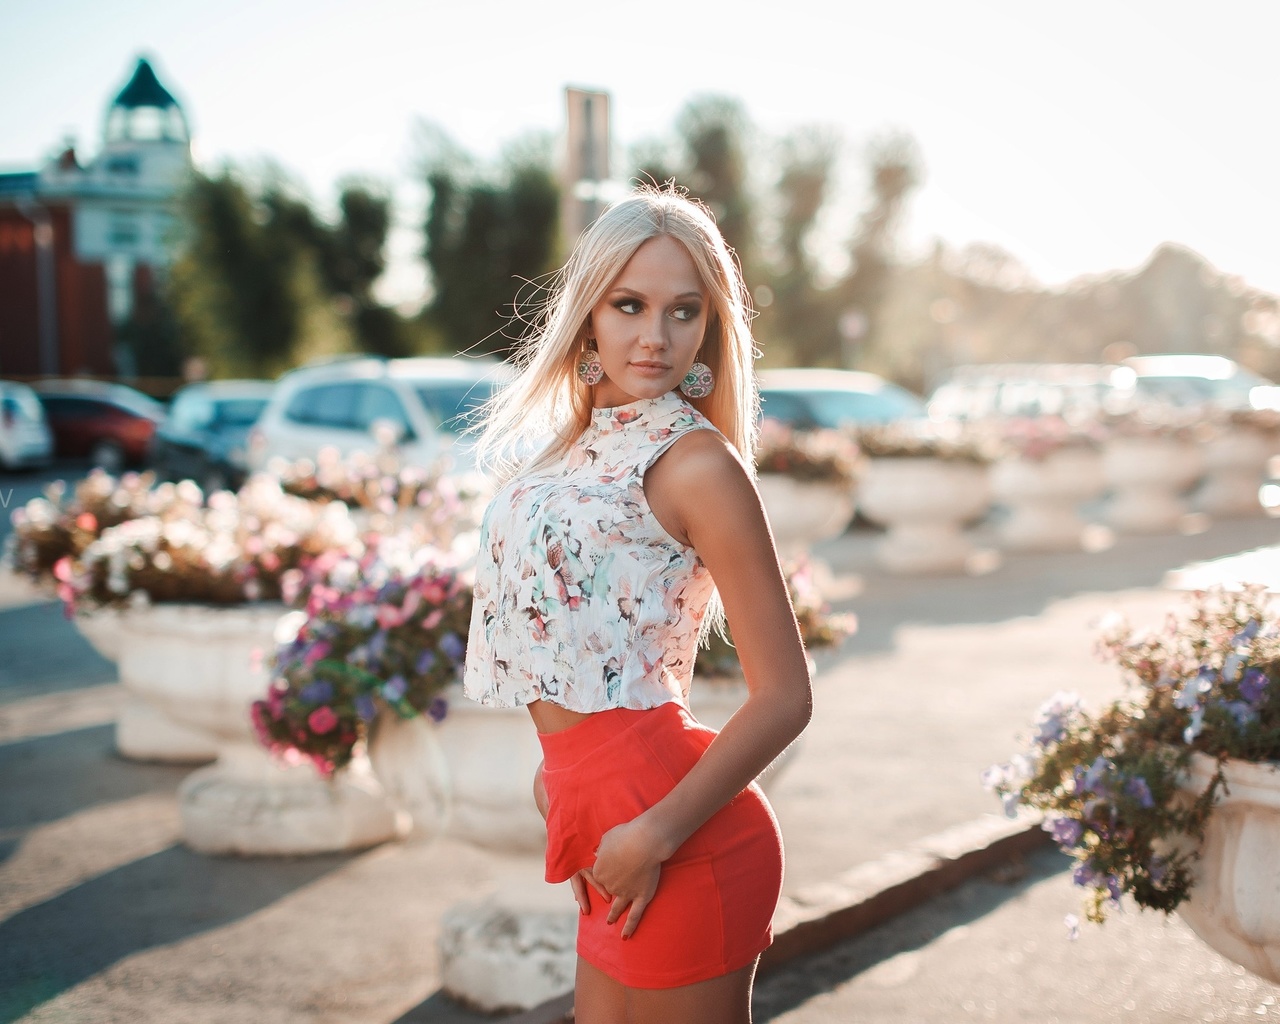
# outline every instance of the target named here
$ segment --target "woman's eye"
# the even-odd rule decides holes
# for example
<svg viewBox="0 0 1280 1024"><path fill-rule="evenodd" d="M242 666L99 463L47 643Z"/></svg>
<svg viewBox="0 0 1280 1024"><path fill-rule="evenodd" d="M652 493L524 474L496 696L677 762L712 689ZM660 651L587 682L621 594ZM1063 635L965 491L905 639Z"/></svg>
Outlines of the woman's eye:
<svg viewBox="0 0 1280 1024"><path fill-rule="evenodd" d="M672 314L675 319L685 321L695 319L701 311L699 307L681 306L673 310Z"/></svg>
<svg viewBox="0 0 1280 1024"><path fill-rule="evenodd" d="M641 309L641 305L638 300L631 299L619 300L614 304L615 308L624 313L629 314L634 314L639 313Z"/></svg>

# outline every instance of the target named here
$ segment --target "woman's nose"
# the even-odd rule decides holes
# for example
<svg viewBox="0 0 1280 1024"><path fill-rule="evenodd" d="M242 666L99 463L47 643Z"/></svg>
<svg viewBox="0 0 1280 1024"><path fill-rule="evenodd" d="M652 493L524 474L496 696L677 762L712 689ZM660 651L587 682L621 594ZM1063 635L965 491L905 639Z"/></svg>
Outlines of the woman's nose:
<svg viewBox="0 0 1280 1024"><path fill-rule="evenodd" d="M651 349L660 350L666 347L669 341L667 325L664 317L646 318L640 334L640 341L643 346Z"/></svg>

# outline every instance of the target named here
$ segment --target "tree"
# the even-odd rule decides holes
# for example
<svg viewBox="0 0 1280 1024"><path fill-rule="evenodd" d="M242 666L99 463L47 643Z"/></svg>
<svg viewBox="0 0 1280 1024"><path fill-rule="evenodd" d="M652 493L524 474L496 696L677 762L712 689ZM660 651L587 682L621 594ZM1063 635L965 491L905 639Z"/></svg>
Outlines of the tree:
<svg viewBox="0 0 1280 1024"><path fill-rule="evenodd" d="M919 158L915 142L907 135L892 134L872 141L868 147L871 201L860 222L851 246L850 269L830 293L839 334L835 347L813 357L835 365L868 362L875 358L876 349L886 341L879 330L879 311L890 284L894 260L894 237L906 198L919 181ZM850 358L849 351L856 347L859 351L856 357Z"/></svg>
<svg viewBox="0 0 1280 1024"><path fill-rule="evenodd" d="M168 294L190 352L204 356L214 375L274 376L302 358L353 349L353 340L323 280L321 256L326 229L316 220L309 207L276 182L269 182L257 197L233 170L226 166L215 177L195 172L183 203L185 234L183 249L171 272Z"/></svg>
<svg viewBox="0 0 1280 1024"><path fill-rule="evenodd" d="M703 96L690 101L679 115L677 128L687 150L686 166L677 178L691 193L709 206L727 242L736 252L745 272L754 265L753 205L751 201L747 172L751 127L746 112L738 100L720 96Z"/></svg>
<svg viewBox="0 0 1280 1024"><path fill-rule="evenodd" d="M469 353L507 355L516 337L517 297L524 283L538 280L550 270L555 251L559 191L551 168L550 147L546 140L525 140L508 149L499 167L485 174L438 132L430 137L425 178L432 198L425 226L425 256L430 270L434 294L422 316L457 349Z"/></svg>

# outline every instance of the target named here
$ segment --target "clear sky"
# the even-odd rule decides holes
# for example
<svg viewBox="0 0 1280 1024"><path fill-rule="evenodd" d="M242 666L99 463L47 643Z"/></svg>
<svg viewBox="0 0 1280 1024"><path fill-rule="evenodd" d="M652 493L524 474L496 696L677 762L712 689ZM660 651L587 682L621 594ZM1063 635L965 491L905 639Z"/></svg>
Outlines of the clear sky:
<svg viewBox="0 0 1280 1024"><path fill-rule="evenodd" d="M925 179L911 201L905 235L908 246L990 240L1013 252L1046 284L1060 285L1076 275L1137 267L1161 241L1178 241L1255 286L1280 293L1279 5L1270 0L1015 0L843 0L684 0L673 4L404 0L221 0L216 4L174 0L46 0L0 5L0 167L33 167L70 133L86 156L97 150L105 106L145 53L188 112L201 163L275 161L303 182L320 204L332 202L337 178L368 175L393 186L405 226L417 222L423 197L412 181L415 123L433 121L473 154L487 158L528 130L561 128L565 84L609 91L617 144L668 134L689 97L710 93L737 97L766 138L809 124L833 127L849 142L850 168L832 221L835 233L848 232L860 203L856 147L886 129L908 131L919 143ZM409 258L418 241L400 231L393 291L411 294L421 279Z"/></svg>

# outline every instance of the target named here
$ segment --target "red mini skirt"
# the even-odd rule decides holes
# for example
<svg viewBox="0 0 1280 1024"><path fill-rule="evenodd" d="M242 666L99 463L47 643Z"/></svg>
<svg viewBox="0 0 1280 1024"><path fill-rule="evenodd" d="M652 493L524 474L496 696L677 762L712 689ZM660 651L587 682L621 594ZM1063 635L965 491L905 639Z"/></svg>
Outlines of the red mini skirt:
<svg viewBox="0 0 1280 1024"><path fill-rule="evenodd" d="M715 978L749 965L772 941L772 918L780 895L783 873L783 849L776 819L760 788L753 783L700 827L663 866L658 887L635 932L625 942L620 936L626 914L611 926L606 923L607 910L593 889L592 912L578 917L577 951L581 957L622 984L637 988L670 988ZM698 723L682 705L670 702L648 710L614 709L600 712L564 731L538 735L544 752L543 780L548 798L546 880L556 884L593 865L602 834L656 804L683 778L716 736L715 731Z"/></svg>

